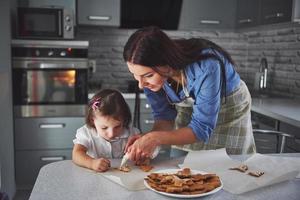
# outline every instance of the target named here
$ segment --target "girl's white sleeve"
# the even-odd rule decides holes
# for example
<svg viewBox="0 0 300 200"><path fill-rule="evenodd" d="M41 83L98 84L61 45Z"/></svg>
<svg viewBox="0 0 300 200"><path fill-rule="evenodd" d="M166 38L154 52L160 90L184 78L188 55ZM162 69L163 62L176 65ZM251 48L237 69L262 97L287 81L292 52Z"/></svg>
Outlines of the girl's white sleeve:
<svg viewBox="0 0 300 200"><path fill-rule="evenodd" d="M85 146L87 148L89 148L90 144L90 136L88 130L88 128L84 126L80 128L78 128L76 133L76 137L73 141L74 144L79 144Z"/></svg>

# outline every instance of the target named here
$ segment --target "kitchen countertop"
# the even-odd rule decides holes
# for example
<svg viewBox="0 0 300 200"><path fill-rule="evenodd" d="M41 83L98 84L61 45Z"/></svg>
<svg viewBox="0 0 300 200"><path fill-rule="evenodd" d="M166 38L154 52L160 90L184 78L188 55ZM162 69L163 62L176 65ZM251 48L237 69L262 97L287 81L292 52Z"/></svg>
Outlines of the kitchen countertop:
<svg viewBox="0 0 300 200"><path fill-rule="evenodd" d="M126 99L135 99L135 93L122 93L123 97ZM145 99L146 97L144 93L140 93L140 97L141 99ZM91 99L93 97L94 93L89 93L88 95L88 99Z"/></svg>
<svg viewBox="0 0 300 200"><path fill-rule="evenodd" d="M255 112L272 118L289 124L298 127L300 127L300 100L295 99L281 98L252 98L252 106L251 110Z"/></svg>
<svg viewBox="0 0 300 200"><path fill-rule="evenodd" d="M29 200L54 200L61 199L68 200L91 199L89 200L98 199L109 199L113 200L118 199L144 200L161 199L172 199L165 196L161 195L149 190L130 191L100 175L98 175L90 170L77 166L70 160L66 160L52 163L44 166L40 171L30 197ZM229 200L234 199L244 200L249 199L255 200L276 199L274 200L289 199L298 199L300 195L300 179L293 179L293 180L280 183L262 188L239 195L235 195L225 191L226 190L221 190L215 194L204 197L198 198L199 199ZM184 157L180 157L178 158L168 159L175 166L183 161ZM275 156L296 157L300 157L300 153L288 154L270 154ZM244 160L248 156L243 156L232 156L233 159Z"/></svg>

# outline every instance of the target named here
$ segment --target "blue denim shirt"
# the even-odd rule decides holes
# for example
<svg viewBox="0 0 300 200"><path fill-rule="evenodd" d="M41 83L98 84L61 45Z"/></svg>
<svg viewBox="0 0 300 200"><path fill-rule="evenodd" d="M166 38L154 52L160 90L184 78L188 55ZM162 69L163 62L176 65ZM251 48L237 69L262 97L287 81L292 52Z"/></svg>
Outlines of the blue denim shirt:
<svg viewBox="0 0 300 200"><path fill-rule="evenodd" d="M211 134L216 126L218 114L220 109L221 101L221 87L220 83L221 75L221 68L219 63L217 60L209 58L209 59L204 60L193 63L187 66L184 71L185 73L187 85L186 86L190 96L195 100L193 107L193 111L190 122L188 125L199 140L208 141ZM175 120L177 113L173 103L177 103L183 100L185 97L183 90L176 94L166 81L159 92L154 92L146 88L144 90L146 97L152 108L152 112L155 120ZM225 63L226 77L226 96L232 93L239 85L240 81L240 77L232 65L228 61L221 57Z"/></svg>

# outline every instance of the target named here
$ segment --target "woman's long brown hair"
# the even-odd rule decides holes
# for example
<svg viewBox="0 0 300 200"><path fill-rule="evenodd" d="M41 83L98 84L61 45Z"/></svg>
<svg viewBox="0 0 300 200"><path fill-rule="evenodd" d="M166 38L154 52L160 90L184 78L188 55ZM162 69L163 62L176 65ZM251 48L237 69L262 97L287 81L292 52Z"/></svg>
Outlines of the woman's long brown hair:
<svg viewBox="0 0 300 200"><path fill-rule="evenodd" d="M175 39L173 40L165 33L157 27L153 26L147 27L138 30L130 36L124 48L123 57L125 61L153 68L156 72L158 66L168 66L176 70L181 70L192 63L211 58L216 60L220 63L221 73L222 96L224 96L226 91L226 81L225 64L220 54L231 63L234 65L234 62L228 52L221 47L211 41L201 38L179 39ZM201 54L201 51L206 49L211 49L213 53L209 53Z"/></svg>

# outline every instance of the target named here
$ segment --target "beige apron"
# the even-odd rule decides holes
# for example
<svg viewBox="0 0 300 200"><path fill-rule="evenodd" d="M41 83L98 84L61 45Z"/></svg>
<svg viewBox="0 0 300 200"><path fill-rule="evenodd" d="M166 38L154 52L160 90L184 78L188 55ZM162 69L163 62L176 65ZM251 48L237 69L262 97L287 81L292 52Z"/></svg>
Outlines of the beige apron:
<svg viewBox="0 0 300 200"><path fill-rule="evenodd" d="M225 147L228 154L248 154L256 152L256 149L252 130L251 115L250 108L251 110L251 97L247 87L245 83L241 80L239 88L230 95L226 97L226 103L221 104L221 108L219 113L216 127L209 140L208 143L200 142L195 143L191 144L176 146L172 146L172 148L177 148L185 150L205 150L223 148ZM176 107L178 113L175 120L175 124L176 128L184 127L188 125L191 119L191 115L193 110L191 106L192 100L188 100L183 103L177 104ZM184 90L185 94L187 92Z"/></svg>

